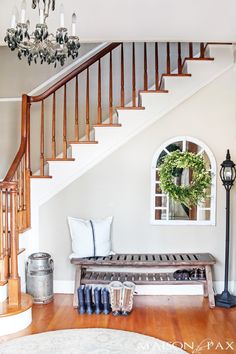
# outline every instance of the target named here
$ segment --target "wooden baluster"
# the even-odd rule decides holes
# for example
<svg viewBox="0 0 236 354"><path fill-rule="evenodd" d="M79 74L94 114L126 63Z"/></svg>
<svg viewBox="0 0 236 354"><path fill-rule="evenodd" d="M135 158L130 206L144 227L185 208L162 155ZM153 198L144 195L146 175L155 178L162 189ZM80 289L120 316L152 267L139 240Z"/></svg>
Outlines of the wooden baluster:
<svg viewBox="0 0 236 354"><path fill-rule="evenodd" d="M23 197L22 190L23 192L22 179L22 161L21 161L17 170L18 178L17 177L18 185L18 196L17 200L18 216L18 223L20 230L22 226L23 215L22 217L23 211Z"/></svg>
<svg viewBox="0 0 236 354"><path fill-rule="evenodd" d="M75 120L74 135L75 141L78 142L79 140L79 98L78 81L78 75L76 76L75 85Z"/></svg>
<svg viewBox="0 0 236 354"><path fill-rule="evenodd" d="M189 43L189 58L193 58L193 43L191 43L193 42Z"/></svg>
<svg viewBox="0 0 236 354"><path fill-rule="evenodd" d="M89 100L90 100L89 77L89 68L87 68L87 74L86 91L86 140L89 141L90 141L90 104Z"/></svg>
<svg viewBox="0 0 236 354"><path fill-rule="evenodd" d="M132 48L132 106L135 107L136 107L136 72L135 55L135 44L133 41Z"/></svg>
<svg viewBox="0 0 236 354"><path fill-rule="evenodd" d="M25 156L26 168L29 172L30 176L31 175L31 171L30 148L30 104L31 106L28 95L23 95L22 98L22 128L23 126L24 117L26 116L26 129L27 141L26 152Z"/></svg>
<svg viewBox="0 0 236 354"><path fill-rule="evenodd" d="M121 87L120 102L120 106L123 107L124 107L125 103L124 94L124 47L122 42L121 47Z"/></svg>
<svg viewBox="0 0 236 354"><path fill-rule="evenodd" d="M63 158L66 159L67 159L67 87L65 83L64 88L64 101L63 118Z"/></svg>
<svg viewBox="0 0 236 354"><path fill-rule="evenodd" d="M56 157L56 95L54 91L53 96L53 100L52 105L53 103L52 110L52 158L55 159Z"/></svg>
<svg viewBox="0 0 236 354"><path fill-rule="evenodd" d="M9 296L8 301L9 301L9 305L14 306L18 306L20 302L20 280L18 272L18 260L17 262L18 255L19 243L17 219L17 202L16 204L17 196L17 184L15 184L10 193L10 205L11 209L10 228L11 229L10 236L11 253L10 262L10 277L8 281L8 292Z"/></svg>
<svg viewBox="0 0 236 354"><path fill-rule="evenodd" d="M166 60L166 73L169 74L171 73L170 62L170 44L171 43L167 42L166 47L166 53L167 51Z"/></svg>
<svg viewBox="0 0 236 354"><path fill-rule="evenodd" d="M4 243L5 254L4 261L4 275L5 279L8 279L9 275L9 235L9 225L8 220L9 214L9 193L7 187L5 190L5 224Z"/></svg>
<svg viewBox="0 0 236 354"><path fill-rule="evenodd" d="M23 162L21 159L20 168L20 176L19 185L20 183L19 193L20 201L19 206L20 210L24 211L23 210Z"/></svg>
<svg viewBox="0 0 236 354"><path fill-rule="evenodd" d="M182 74L182 63L181 48L181 44L182 43L178 42L178 74Z"/></svg>
<svg viewBox="0 0 236 354"><path fill-rule="evenodd" d="M97 118L97 124L100 125L102 124L102 115L101 98L101 62L99 58L98 63L98 101Z"/></svg>
<svg viewBox="0 0 236 354"><path fill-rule="evenodd" d="M41 125L40 142L40 176L44 176L44 99L41 103Z"/></svg>
<svg viewBox="0 0 236 354"><path fill-rule="evenodd" d="M112 124L113 122L113 76L112 59L112 52L110 52L110 61L109 78L109 123Z"/></svg>
<svg viewBox="0 0 236 354"><path fill-rule="evenodd" d="M24 226L24 159L22 159L21 164L21 205L20 207L21 211L20 224L19 229L22 230Z"/></svg>
<svg viewBox="0 0 236 354"><path fill-rule="evenodd" d="M21 209L21 170L20 165L21 167L21 161L18 168L17 167L16 179L14 179L18 182L19 190L18 200L19 206L20 211Z"/></svg>
<svg viewBox="0 0 236 354"><path fill-rule="evenodd" d="M26 193L27 189L26 184L26 171L25 158L22 159L23 165L23 213L24 211L23 220L23 228L26 229L27 227L27 199Z"/></svg>
<svg viewBox="0 0 236 354"><path fill-rule="evenodd" d="M204 58L205 54L205 50L204 43L200 43L200 58Z"/></svg>
<svg viewBox="0 0 236 354"><path fill-rule="evenodd" d="M0 193L0 270L1 268L0 275L0 280L1 282L5 281L4 266L4 241L3 224L3 214L4 216L3 207L3 193L1 188Z"/></svg>
<svg viewBox="0 0 236 354"><path fill-rule="evenodd" d="M31 174L30 170L26 169L25 174L25 179L26 193L25 191L26 199L26 227L28 227L28 229L31 225L31 207L30 201L31 201L30 184L30 178Z"/></svg>
<svg viewBox="0 0 236 354"><path fill-rule="evenodd" d="M148 80L147 65L147 45L145 41L144 43L144 90L146 91L148 88Z"/></svg>
<svg viewBox="0 0 236 354"><path fill-rule="evenodd" d="M159 61L158 48L158 44L159 43L155 42L155 86L157 91L159 88Z"/></svg>

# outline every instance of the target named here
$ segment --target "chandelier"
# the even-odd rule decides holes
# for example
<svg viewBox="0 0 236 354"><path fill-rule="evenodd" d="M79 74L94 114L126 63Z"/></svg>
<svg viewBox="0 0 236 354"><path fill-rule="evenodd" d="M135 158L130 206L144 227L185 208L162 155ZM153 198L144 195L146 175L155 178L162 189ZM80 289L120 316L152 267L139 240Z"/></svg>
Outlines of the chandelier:
<svg viewBox="0 0 236 354"><path fill-rule="evenodd" d="M32 0L32 8L34 9L38 8L39 16L39 22L32 33L30 33L30 21L26 19L26 0L22 0L20 20L16 6L13 10L10 28L8 28L4 39L8 46L12 51L17 50L19 59L26 58L29 65L33 62L36 63L40 62L42 64L45 62L49 64L54 64L55 68L58 62L63 66L67 58L70 57L74 59L78 56L78 52L80 47L79 38L76 34L76 13L72 14L71 35L68 34L68 30L65 26L64 19L64 9L62 3L60 7L60 25L55 34L49 33L46 21L50 12L55 10L55 0Z"/></svg>

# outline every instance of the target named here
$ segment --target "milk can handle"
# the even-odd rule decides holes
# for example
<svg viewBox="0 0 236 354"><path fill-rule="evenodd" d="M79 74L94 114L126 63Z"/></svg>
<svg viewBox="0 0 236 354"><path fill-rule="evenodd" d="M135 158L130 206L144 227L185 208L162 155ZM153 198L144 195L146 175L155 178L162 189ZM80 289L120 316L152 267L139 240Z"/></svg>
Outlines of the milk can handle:
<svg viewBox="0 0 236 354"><path fill-rule="evenodd" d="M52 266L52 270L54 270L54 264L53 259L50 259L50 265Z"/></svg>

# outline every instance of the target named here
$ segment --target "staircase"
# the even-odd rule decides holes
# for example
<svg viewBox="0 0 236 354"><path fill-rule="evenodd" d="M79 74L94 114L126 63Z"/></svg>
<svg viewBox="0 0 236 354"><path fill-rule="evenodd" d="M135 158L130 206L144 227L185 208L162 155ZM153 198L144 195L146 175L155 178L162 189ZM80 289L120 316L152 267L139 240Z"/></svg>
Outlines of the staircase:
<svg viewBox="0 0 236 354"><path fill-rule="evenodd" d="M22 95L21 143L17 154L3 182L0 183L0 301L6 297L4 304L5 309L0 315L0 323L5 320L11 309L12 315L29 314L22 327L29 325L31 318L29 311L32 305L31 299L21 292L21 284L18 267L20 254L26 250L19 266L24 269L24 258L29 254L38 250L38 208L53 196L133 137L162 117L168 112L219 76L233 65L233 53L231 45L210 44L152 43L134 44L112 43L93 56L37 97ZM31 141L31 130L38 131L38 141ZM142 60L137 58L137 52L142 55ZM8 332L0 331L0 335Z"/></svg>

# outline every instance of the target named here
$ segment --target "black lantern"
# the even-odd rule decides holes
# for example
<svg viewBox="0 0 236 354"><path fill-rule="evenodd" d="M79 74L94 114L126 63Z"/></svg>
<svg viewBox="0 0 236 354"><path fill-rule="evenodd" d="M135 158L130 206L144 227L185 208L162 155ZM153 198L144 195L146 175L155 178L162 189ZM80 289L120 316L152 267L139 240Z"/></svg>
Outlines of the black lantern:
<svg viewBox="0 0 236 354"><path fill-rule="evenodd" d="M236 176L236 170L234 162L231 159L229 150L227 150L226 159L221 165L220 176L222 183L226 190L226 230L225 253L225 270L224 287L224 291L220 294L216 295L215 299L216 301L216 306L227 308L231 307L236 306L236 296L231 295L228 289L228 284L229 262L229 242L230 220L230 191L234 183Z"/></svg>
<svg viewBox="0 0 236 354"><path fill-rule="evenodd" d="M221 164L220 177L223 184L226 190L230 190L234 183L236 176L236 171L234 162L231 159L229 150L228 148L226 156L226 160Z"/></svg>

